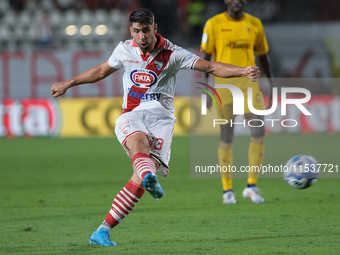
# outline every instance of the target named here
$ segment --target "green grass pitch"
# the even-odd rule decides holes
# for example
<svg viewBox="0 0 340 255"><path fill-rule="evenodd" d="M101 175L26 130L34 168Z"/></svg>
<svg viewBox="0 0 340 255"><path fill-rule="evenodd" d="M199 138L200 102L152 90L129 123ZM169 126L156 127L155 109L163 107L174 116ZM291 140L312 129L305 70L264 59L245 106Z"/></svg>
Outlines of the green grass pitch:
<svg viewBox="0 0 340 255"><path fill-rule="evenodd" d="M296 190L288 186L282 179L260 179L258 184L267 203L260 205L255 205L241 196L245 183L245 179L234 179L234 189L237 201L237 205L223 205L220 179L190 179L189 163L189 137L174 137L172 147L171 171L167 178L158 177L167 195L157 202L147 192L128 217L111 232L111 239L117 243L118 247L103 247L89 245L89 237L104 219L110 208L113 198L127 182L132 172L131 162L115 138L67 139L40 138L36 139L0 139L0 254L256 254L339 254L340 246L339 238L340 234L340 179L322 178L311 188L304 190ZM281 164L286 162L278 162L278 153L287 160L302 148L306 153L330 163L339 162L338 142L340 138L339 134L320 134L318 135L271 135L266 137L265 163L274 163ZM249 137L237 137L234 149L235 162L239 164L245 159L244 151L248 149Z"/></svg>

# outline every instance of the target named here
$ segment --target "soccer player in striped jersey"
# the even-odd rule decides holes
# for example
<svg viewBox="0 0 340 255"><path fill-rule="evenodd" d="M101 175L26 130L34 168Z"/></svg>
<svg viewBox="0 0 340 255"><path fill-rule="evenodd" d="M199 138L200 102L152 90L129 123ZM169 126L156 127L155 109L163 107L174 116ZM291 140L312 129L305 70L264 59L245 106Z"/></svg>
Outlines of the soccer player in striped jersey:
<svg viewBox="0 0 340 255"><path fill-rule="evenodd" d="M90 244L94 244L106 246L113 246L117 245L110 240L110 231L128 215L143 195L146 189L157 201L163 196L164 192L156 176L156 172L165 177L168 175L169 168L170 152L173 130L176 119L173 114L174 110L173 104L177 72L182 69L207 72L220 77L246 77L252 80L257 80L261 74L256 66L243 67L222 63L206 61L174 44L157 33L157 25L154 21L154 15L150 10L141 8L132 12L129 18L130 28L132 39L119 43L108 60L67 81L52 84L51 92L54 97L61 96L71 87L87 83L93 83L105 78L119 69L124 68L123 83L124 92L123 113L116 120L115 132L119 141L132 161L133 172L129 181L113 200L112 206L103 222L90 238Z"/></svg>
<svg viewBox="0 0 340 255"><path fill-rule="evenodd" d="M201 46L205 60L210 60L213 56L213 60L245 67L249 65L255 65L255 52L257 55L264 74L269 78L269 82L272 88L272 72L269 59L267 54L269 50L263 27L261 21L257 18L242 11L246 0L223 0L227 6L227 11L216 15L208 20L205 25L203 31ZM229 124L221 125L220 143L218 150L219 166L232 166L233 162L233 152L232 148L234 133L234 126ZM263 124L261 127L251 127L251 139L248 154L249 167L259 166L263 163L264 149L264 136L265 132ZM262 110L265 108L262 93L259 88L258 83L253 83L243 79L230 79L226 80L216 76L215 81L216 84L232 84L238 86L243 92L245 99L247 103L247 88L252 86L253 96L253 104L255 109ZM228 89L217 89L217 92L220 96L222 100L222 107L217 108L219 118L229 120L228 124L237 117L233 113L233 101L231 93ZM257 184L258 171L250 171L248 174L247 185L243 192L243 197L251 199L254 204L264 203L264 199L260 196ZM236 200L234 195L232 183L232 172L221 172L223 191L223 204L235 204ZM249 109L247 104L245 104L245 120L258 119L263 120L263 116L259 116L252 113ZM211 107L211 100L208 96L207 108ZM257 122L253 121L252 126L260 126ZM270 108L272 94L270 93L270 101L269 106ZM208 78L208 72L205 77Z"/></svg>

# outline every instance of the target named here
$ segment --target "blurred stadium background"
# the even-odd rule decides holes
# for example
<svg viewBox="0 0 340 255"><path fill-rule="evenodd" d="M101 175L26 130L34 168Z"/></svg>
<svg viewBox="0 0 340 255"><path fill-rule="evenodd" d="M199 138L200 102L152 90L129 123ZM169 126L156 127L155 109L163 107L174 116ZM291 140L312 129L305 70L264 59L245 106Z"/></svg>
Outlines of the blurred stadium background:
<svg viewBox="0 0 340 255"><path fill-rule="evenodd" d="M0 8L0 137L45 136L109 136L114 134L114 120L120 113L121 98L113 101L112 97L121 97L123 92L120 80L122 72L118 72L107 79L94 85L87 85L70 90L61 100L53 100L50 95L50 87L55 82L68 79L93 66L106 60L119 42L129 38L127 19L130 12L139 7L149 7L155 14L160 33L174 43L184 47L198 54L203 25L208 18L227 9L222 0L85 0L81 1L69 0L1 0ZM298 0L249 0L244 10L260 18L263 22L269 45L275 78L318 78L303 85L319 98L315 100L316 118L315 123L328 122L323 127L302 129L307 132L338 132L340 128L338 117L339 101L336 96L340 90L339 80L340 72L340 16L339 12L340 2L336 0ZM190 85L194 79L200 77L200 73L183 71L178 74L176 93L178 98L176 107L182 115L176 129L176 134L185 134L189 132L188 104L185 98L190 95ZM264 93L268 93L268 86L262 85ZM331 125L329 119L332 114L336 116Z"/></svg>
<svg viewBox="0 0 340 255"><path fill-rule="evenodd" d="M131 162L114 137L115 120L121 113L122 94L121 71L100 82L73 88L61 98L53 99L49 91L53 83L68 79L108 59L115 46L121 41L129 38L127 20L129 13L139 7L147 7L154 11L161 35L199 55L202 27L208 18L227 9L222 0L0 0L0 233L0 254L106 254L113 251L88 245L88 239L94 229L101 223L111 204L112 199L126 183L131 173ZM291 188L281 179L261 179L260 187L267 202L259 207L242 198L241 193L246 182L242 179L234 179L237 206L226 208L221 202L220 178L190 178L190 149L193 144L190 135L190 94L198 92L193 83L201 77L201 73L181 71L178 75L175 101L177 122L172 146L171 175L161 181L167 195L156 203L150 195L145 195L130 215L115 230L111 237L119 244L114 252L118 254L238 254L339 254L339 178L322 178L311 188L301 191ZM270 56L277 85L289 86L288 81L299 81L291 86L303 86L312 92L312 98L306 106L313 115L307 118L295 107L289 108L286 118L299 119L301 124L288 130L279 126L273 128L267 127L266 151L264 164L280 165L296 154L311 154L322 163L338 165L339 160L338 151L340 131L340 0L248 0L245 11L262 19L270 49ZM234 149L236 166L246 165L249 136L237 136ZM198 145L196 149L211 148L217 163L218 127L214 135L207 137L206 142ZM267 94L266 78L260 80L261 89ZM239 129L238 134L248 134Z"/></svg>

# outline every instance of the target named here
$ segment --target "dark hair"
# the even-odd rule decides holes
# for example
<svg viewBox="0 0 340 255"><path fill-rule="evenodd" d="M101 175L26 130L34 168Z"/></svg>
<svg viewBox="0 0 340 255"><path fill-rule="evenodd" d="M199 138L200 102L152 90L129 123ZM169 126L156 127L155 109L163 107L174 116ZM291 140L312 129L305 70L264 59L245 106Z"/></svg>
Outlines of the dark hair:
<svg viewBox="0 0 340 255"><path fill-rule="evenodd" d="M148 9L144 8L139 8L141 9L137 9L132 12L129 17L129 22L130 26L135 22L141 24L149 25L153 25L154 23L154 16L152 12Z"/></svg>

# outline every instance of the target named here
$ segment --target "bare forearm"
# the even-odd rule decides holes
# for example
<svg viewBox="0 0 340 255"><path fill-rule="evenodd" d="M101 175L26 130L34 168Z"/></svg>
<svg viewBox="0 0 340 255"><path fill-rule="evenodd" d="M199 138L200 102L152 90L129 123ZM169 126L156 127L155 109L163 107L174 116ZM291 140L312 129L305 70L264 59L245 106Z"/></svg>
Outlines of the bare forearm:
<svg viewBox="0 0 340 255"><path fill-rule="evenodd" d="M103 79L108 76L102 70L101 65L98 65L91 68L75 77L68 80L69 84L69 87L71 87L83 84L90 83L94 83L99 81Z"/></svg>
<svg viewBox="0 0 340 255"><path fill-rule="evenodd" d="M219 62L211 62L211 64L206 68L205 72L212 75L223 78L242 77L246 77L247 75L245 71L245 68L237 66L230 64Z"/></svg>
<svg viewBox="0 0 340 255"><path fill-rule="evenodd" d="M194 69L196 69L195 70L214 75L215 76L224 78L243 77L247 77L253 81L255 81L260 77L260 73L259 68L255 66L241 67L230 64L219 62L211 62L206 60L200 59L196 62Z"/></svg>
<svg viewBox="0 0 340 255"><path fill-rule="evenodd" d="M66 90L74 86L75 86L88 83L94 83L105 78L117 70L115 69L114 69L109 66L107 61L99 65L95 66L82 73L75 77L63 82L58 82L53 84L51 88L51 94L55 97L61 96L61 95L65 94Z"/></svg>
<svg viewBox="0 0 340 255"><path fill-rule="evenodd" d="M197 62L197 70L204 72L205 74L204 73L205 78L208 78L210 73L211 74L218 77L226 78L239 77L243 77L247 76L245 72L245 68L226 63L218 62L210 62L211 58L211 55L206 53L207 52L203 52L203 56L201 57L205 60Z"/></svg>

